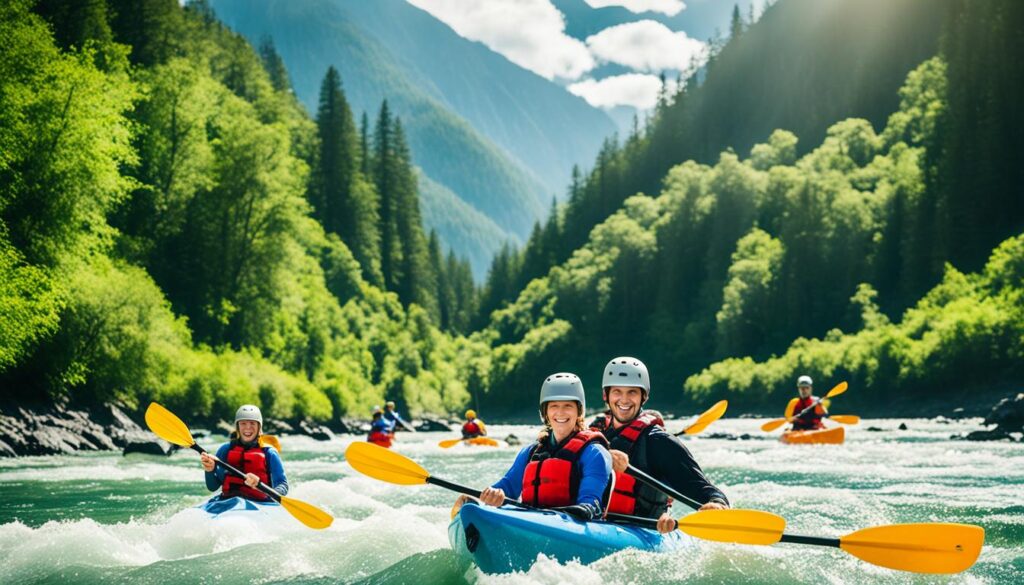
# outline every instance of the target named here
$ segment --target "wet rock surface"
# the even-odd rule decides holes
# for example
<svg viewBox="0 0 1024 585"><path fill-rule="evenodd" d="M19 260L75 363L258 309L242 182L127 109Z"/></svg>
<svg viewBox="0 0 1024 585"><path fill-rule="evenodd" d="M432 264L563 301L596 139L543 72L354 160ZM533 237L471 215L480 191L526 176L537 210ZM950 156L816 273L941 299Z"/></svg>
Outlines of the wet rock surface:
<svg viewBox="0 0 1024 585"><path fill-rule="evenodd" d="M121 409L113 405L106 405L88 410L74 408L58 403L37 405L33 407L8 405L0 408L0 456L26 456L70 453L81 451L113 450L125 446L136 437L148 434Z"/></svg>
<svg viewBox="0 0 1024 585"><path fill-rule="evenodd" d="M995 425L995 428L983 429L960 435L954 435L950 438L973 441L1022 440L1018 438L1024 430L1024 393L1019 393L1014 396L1004 398L995 404L983 421L986 426Z"/></svg>
<svg viewBox="0 0 1024 585"><path fill-rule="evenodd" d="M420 432L431 432L438 431L451 432L453 429L445 422L439 419L429 418L423 418L415 423L414 428Z"/></svg>

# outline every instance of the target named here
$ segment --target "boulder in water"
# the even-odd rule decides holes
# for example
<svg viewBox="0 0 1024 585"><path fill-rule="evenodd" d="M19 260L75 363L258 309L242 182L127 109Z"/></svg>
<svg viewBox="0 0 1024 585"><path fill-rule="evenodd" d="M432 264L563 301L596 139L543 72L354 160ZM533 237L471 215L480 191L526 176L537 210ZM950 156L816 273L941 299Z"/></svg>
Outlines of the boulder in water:
<svg viewBox="0 0 1024 585"><path fill-rule="evenodd" d="M521 440L514 434L509 434L504 440L508 445L513 446L517 446L521 444Z"/></svg>
<svg viewBox="0 0 1024 585"><path fill-rule="evenodd" d="M971 441L986 441L1009 440L1013 439L1008 432L1000 427L988 430L979 430L968 433L965 435L954 435L950 438L957 439L961 439Z"/></svg>
<svg viewBox="0 0 1024 585"><path fill-rule="evenodd" d="M452 432L452 428L447 424L439 419L427 418L421 418L416 424L414 428L418 431L423 432L434 432L439 431L448 432Z"/></svg>
<svg viewBox="0 0 1024 585"><path fill-rule="evenodd" d="M898 426L898 430L904 431L902 430L908 430L906 423L902 423Z"/></svg>
<svg viewBox="0 0 1024 585"><path fill-rule="evenodd" d="M323 425L319 424L307 419L306 419L299 422L298 427L299 432L320 441L329 441L335 438L334 434L329 429Z"/></svg>
<svg viewBox="0 0 1024 585"><path fill-rule="evenodd" d="M1002 429L1006 432L1014 432L1024 429L1024 393L1020 393L1015 397L1008 397L1003 399L997 403L983 421L985 425L995 424L998 428Z"/></svg>
<svg viewBox="0 0 1024 585"><path fill-rule="evenodd" d="M295 431L294 426L280 419L275 419L267 418L264 423L263 432L267 434L277 434L294 433Z"/></svg>
<svg viewBox="0 0 1024 585"><path fill-rule="evenodd" d="M133 453L137 453L149 455L168 456L179 447L156 437L147 437L143 435L137 435L129 438L127 443L124 448L123 455L127 455Z"/></svg>
<svg viewBox="0 0 1024 585"><path fill-rule="evenodd" d="M871 426L866 429L866 431L873 432L879 432L883 431L883 429L879 427L873 426Z"/></svg>

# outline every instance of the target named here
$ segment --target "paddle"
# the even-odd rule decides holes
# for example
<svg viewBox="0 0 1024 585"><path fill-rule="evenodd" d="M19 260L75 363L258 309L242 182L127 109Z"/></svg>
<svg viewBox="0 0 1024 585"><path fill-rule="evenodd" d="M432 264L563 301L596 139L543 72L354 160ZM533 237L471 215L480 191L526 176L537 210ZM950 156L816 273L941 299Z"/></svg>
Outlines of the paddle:
<svg viewBox="0 0 1024 585"><path fill-rule="evenodd" d="M766 432L770 432L795 419L800 417L819 405L825 399L831 398L839 395L847 390L848 385L845 381L839 383L834 387L824 396L817 399L814 403L803 410L799 413L791 417L772 420L762 425L761 429Z"/></svg>
<svg viewBox="0 0 1024 585"><path fill-rule="evenodd" d="M416 485L431 484L464 494L479 498L481 491L447 481L430 475L428 471L411 459L387 449L367 442L352 442L345 452L345 458L354 469L372 478L398 485ZM506 497L503 503L526 509L532 509L532 507Z"/></svg>
<svg viewBox="0 0 1024 585"><path fill-rule="evenodd" d="M464 441L468 440L468 438L462 438L458 439L453 439L441 441L438 443L439 447L447 449L456 445Z"/></svg>
<svg viewBox="0 0 1024 585"><path fill-rule="evenodd" d="M145 420L151 431L161 438L173 444L192 449L201 454L208 452L196 443L184 422L164 407L154 402L149 405L145 414ZM285 510L302 523L310 528L319 529L327 528L333 521L333 517L312 505L305 502L281 495L271 487L260 481L258 488L274 500L280 503ZM228 472L244 478L245 474L229 464L210 454L218 464L222 465Z"/></svg>
<svg viewBox="0 0 1024 585"><path fill-rule="evenodd" d="M674 434L677 436L684 435L694 435L700 433L712 423L718 420L726 411L728 404L728 400L721 400L698 417L696 421L683 430Z"/></svg>
<svg viewBox="0 0 1024 585"><path fill-rule="evenodd" d="M782 527L776 529L765 522L758 526L763 542L755 542L753 528L743 544L773 544L777 542L839 548L868 563L891 569L920 573L944 574L961 572L971 567L979 556L984 540L984 529L979 526L950 523L932 523L900 524L862 529L837 538L814 537L782 533ZM689 525L695 531L705 530L708 535L700 537L710 540L725 540L717 537L743 528L723 523L716 513L724 510L704 510L679 519L679 526ZM608 519L657 529L657 519L615 514L608 514ZM762 518L754 517L753 522L760 522Z"/></svg>
<svg viewBox="0 0 1024 585"><path fill-rule="evenodd" d="M782 542L839 548L864 561L887 568L922 573L957 573L971 567L979 556L984 539L984 528L972 525L948 523L901 524L866 528L838 538L830 538L784 534L785 520L773 514L752 510L731 510L704 510L686 516L677 521L681 531L703 539L744 544L764 545ZM626 470L639 480L696 509L701 505L631 465ZM656 529L658 520L616 515L613 519L633 521ZM741 512L742 514L728 515L721 512Z"/></svg>
<svg viewBox="0 0 1024 585"><path fill-rule="evenodd" d="M843 424L854 425L860 423L860 417L856 415L829 415L828 418L833 421Z"/></svg>
<svg viewBox="0 0 1024 585"><path fill-rule="evenodd" d="M259 439L259 443L261 447L272 447L279 453L283 452L281 446L279 439L273 435L260 435Z"/></svg>

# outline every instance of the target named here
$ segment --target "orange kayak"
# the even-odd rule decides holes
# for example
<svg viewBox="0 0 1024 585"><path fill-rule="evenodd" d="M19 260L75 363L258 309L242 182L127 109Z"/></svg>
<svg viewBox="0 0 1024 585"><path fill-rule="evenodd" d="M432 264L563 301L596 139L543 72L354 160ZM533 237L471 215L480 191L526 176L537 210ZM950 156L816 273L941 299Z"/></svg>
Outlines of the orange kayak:
<svg viewBox="0 0 1024 585"><path fill-rule="evenodd" d="M482 436L468 439L463 442L470 445L485 446L497 447L499 443L497 440L487 437Z"/></svg>
<svg viewBox="0 0 1024 585"><path fill-rule="evenodd" d="M843 444L845 437L845 428L839 427L804 431L788 431L783 433L781 437L782 442L788 444Z"/></svg>

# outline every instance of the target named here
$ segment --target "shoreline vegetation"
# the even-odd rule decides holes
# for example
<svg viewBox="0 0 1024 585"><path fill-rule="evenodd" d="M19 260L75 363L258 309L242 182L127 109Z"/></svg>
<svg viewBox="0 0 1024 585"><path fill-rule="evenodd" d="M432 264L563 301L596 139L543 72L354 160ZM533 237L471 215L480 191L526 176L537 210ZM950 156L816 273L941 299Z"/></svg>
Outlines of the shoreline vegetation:
<svg viewBox="0 0 1024 585"><path fill-rule="evenodd" d="M533 420L532 397L542 376L560 370L578 371L596 404L596 374L610 355L635 354L651 366L656 391L652 406L671 412L693 411L725 397L733 413L780 411L798 374L851 383L847 404L863 414L981 412L999 397L1017 393L1024 371L1024 203L1020 198L1022 62L1005 59L1022 36L1021 3L948 1L940 53L906 74L897 109L879 131L864 118L836 121L819 144L804 145L789 130L774 130L744 156L723 145L714 161L661 159L749 61L762 38L800 10L790 1L771 6L758 22L734 22L728 44L719 38L704 76L663 95L650 120L623 140L611 138L587 174L576 172L568 194L520 251L508 246L498 254L482 289L474 285L467 262L422 229L416 175L400 116L384 100L378 112L356 116L345 99L343 71L325 71L318 111L311 115L297 102L271 39L257 49L219 22L209 2L103 0L73 12L60 2L17 0L0 6L0 33L11 42L0 58L0 382L3 404L119 404L135 416L154 400L193 420L213 423L241 403L259 403L271 419L323 423L368 417L371 406L391 399L414 418L430 413L456 414L470 404L493 420Z"/></svg>

